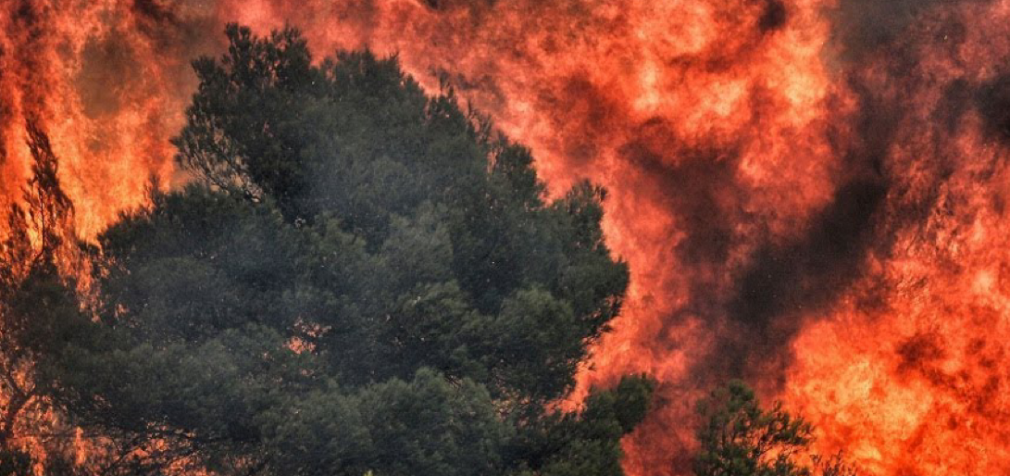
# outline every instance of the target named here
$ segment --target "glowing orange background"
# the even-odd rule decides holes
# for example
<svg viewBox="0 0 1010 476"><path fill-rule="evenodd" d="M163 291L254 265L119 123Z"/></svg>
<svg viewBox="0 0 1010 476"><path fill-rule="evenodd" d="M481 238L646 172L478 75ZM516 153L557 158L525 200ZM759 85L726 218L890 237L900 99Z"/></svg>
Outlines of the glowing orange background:
<svg viewBox="0 0 1010 476"><path fill-rule="evenodd" d="M220 54L223 23L236 20L262 33L289 24L302 28L318 58L339 48L370 47L383 54L398 54L406 70L430 88L444 72L467 102L490 114L503 131L534 148L538 171L555 193L583 177L609 188L605 232L615 254L629 262L633 276L627 305L583 371L573 401L590 386L630 372L649 372L662 383L655 413L626 443L628 472L637 476L685 473L693 400L725 377L742 373L767 398L780 398L817 424L821 451L842 450L872 475L1010 474L1010 307L1010 220L1007 216L1008 140L989 131L974 94L1010 68L1010 1L894 2L894 11L860 0L667 0L663 1L405 0L288 1L282 0L3 0L0 11L0 202L16 200L29 171L24 117L37 118L53 139L65 187L77 206L78 231L92 238L123 209L142 204L150 175L169 187L186 181L173 167L169 138L182 126L182 113L196 82L187 64L198 54ZM823 233L852 183L880 188L855 202L869 214L854 235ZM750 281L774 303L761 333L734 313ZM805 256L822 248L839 251L838 259Z"/></svg>

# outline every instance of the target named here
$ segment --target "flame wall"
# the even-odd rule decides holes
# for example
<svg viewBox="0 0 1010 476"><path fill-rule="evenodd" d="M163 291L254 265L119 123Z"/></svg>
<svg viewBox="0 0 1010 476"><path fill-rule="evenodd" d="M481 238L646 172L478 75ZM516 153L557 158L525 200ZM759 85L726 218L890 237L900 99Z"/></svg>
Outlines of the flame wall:
<svg viewBox="0 0 1010 476"><path fill-rule="evenodd" d="M141 203L151 176L160 177L166 185L179 179L173 175L172 148L167 139L183 126L183 112L196 81L189 68L191 59L213 42L220 42L220 29L211 8L196 2L167 9L153 1L124 2L113 0L1 0L0 5L0 202L17 200L30 171L30 156L26 146L25 121L34 120L50 137L61 162L61 181L81 213L77 213L77 229L86 236L94 236L123 209Z"/></svg>
<svg viewBox="0 0 1010 476"><path fill-rule="evenodd" d="M217 53L223 22L239 21L261 32L289 23L304 30L318 57L337 48L371 47L384 54L398 53L406 69L430 87L445 73L468 101L489 114L505 132L534 147L539 172L556 192L583 177L609 188L605 229L609 243L632 267L632 283L626 308L582 374L576 395L625 373L647 371L662 381L656 413L625 443L631 475L677 475L687 473L693 402L704 391L730 377L744 376L768 397L779 397L817 423L822 451L844 450L871 474L893 476L1010 473L1010 409L1007 338L1010 334L1010 218L1006 217L1010 131L1010 0L667 0L661 1L535 0L148 0L58 1L4 0L0 9L0 196L13 200L28 171L22 124L26 116L41 118L65 164L61 171L78 208L78 227L91 237L122 208L141 203L150 173L175 182L167 139L177 130L194 81L187 62L198 53Z"/></svg>

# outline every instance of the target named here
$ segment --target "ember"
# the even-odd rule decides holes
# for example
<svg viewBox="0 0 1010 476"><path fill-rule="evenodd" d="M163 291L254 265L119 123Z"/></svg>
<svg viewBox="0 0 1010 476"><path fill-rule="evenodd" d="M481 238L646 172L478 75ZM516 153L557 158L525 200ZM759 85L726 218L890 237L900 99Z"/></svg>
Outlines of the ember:
<svg viewBox="0 0 1010 476"><path fill-rule="evenodd" d="M566 407L577 408L593 385L613 385L624 375L644 372L658 380L654 409L624 442L626 471L633 476L690 474L694 439L694 402L730 378L745 379L765 400L777 399L815 424L815 448L825 455L842 451L856 467L877 476L1010 473L1010 218L1006 213L1010 181L1010 1L738 0L617 1L449 0L432 1L152 0L56 1L4 0L0 13L0 202L17 203L32 172L26 125L31 117L50 137L64 188L74 204L77 232L92 240L124 210L145 205L151 176L167 190L193 178L174 167L171 139L185 124L184 110L198 83L188 63L199 54L221 54L223 25L236 21L261 34L290 25L301 29L318 58L337 50L369 48L381 55L397 55L404 69L431 93L449 83L468 106L487 114L504 133L531 147L549 196L558 197L585 178L607 188L603 227L609 249L629 264L631 279L623 309L582 368Z"/></svg>

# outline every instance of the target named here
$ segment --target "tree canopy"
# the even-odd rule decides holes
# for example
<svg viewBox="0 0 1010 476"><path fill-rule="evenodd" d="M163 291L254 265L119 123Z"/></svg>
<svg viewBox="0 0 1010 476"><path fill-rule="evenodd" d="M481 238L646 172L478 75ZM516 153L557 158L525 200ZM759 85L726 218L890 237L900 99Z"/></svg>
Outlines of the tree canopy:
<svg viewBox="0 0 1010 476"><path fill-rule="evenodd" d="M552 404L572 390L576 368L619 309L628 281L627 265L612 258L601 233L603 189L584 182L556 200L546 199L529 150L493 132L488 122L461 109L450 88L430 97L399 66L396 58L379 58L366 51L346 53L316 63L297 30L287 29L263 38L235 25L227 27L228 51L220 59L202 58L193 63L200 83L177 139L178 163L195 178L185 189L165 193L153 185L149 207L126 214L98 238L99 247L87 249L95 295L83 301L45 258L16 287L28 301L4 295L3 323L14 326L27 315L34 324L16 345L34 352L32 375L39 398L112 448L90 470L86 463L67 466L80 474L159 475L199 468L220 475L593 475L621 475L619 440L643 418L653 385L644 377L630 375L611 390L594 390L579 412L554 411ZM29 310L18 302L49 303ZM45 202L27 206L48 214ZM42 242L41 249L56 249L59 243ZM12 220L27 214L16 208Z"/></svg>

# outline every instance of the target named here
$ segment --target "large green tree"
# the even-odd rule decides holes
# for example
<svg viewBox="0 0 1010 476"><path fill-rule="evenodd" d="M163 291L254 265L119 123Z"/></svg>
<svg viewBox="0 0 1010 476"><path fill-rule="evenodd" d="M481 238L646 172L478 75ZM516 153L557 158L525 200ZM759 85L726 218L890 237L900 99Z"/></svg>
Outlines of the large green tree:
<svg viewBox="0 0 1010 476"><path fill-rule="evenodd" d="M396 58L380 59L367 52L346 53L315 63L299 33L291 28L260 39L244 28L229 26L227 53L220 59L203 58L194 63L200 83L177 143L178 161L196 180L183 190L163 194L153 187L150 207L126 215L99 237L101 253L93 256L96 297L79 313L35 313L45 328L75 330L39 340L38 388L78 425L119 442L123 454L102 467L103 474L161 474L171 468L204 468L220 475L557 475L621 475L619 439L644 417L652 386L646 378L629 376L613 389L593 391L581 411L566 413L549 409L572 388L578 363L618 311L629 278L625 264L613 261L601 234L603 189L582 182L558 200L546 200L529 151L494 133L478 116L462 112L450 89L429 97L399 67Z"/></svg>

